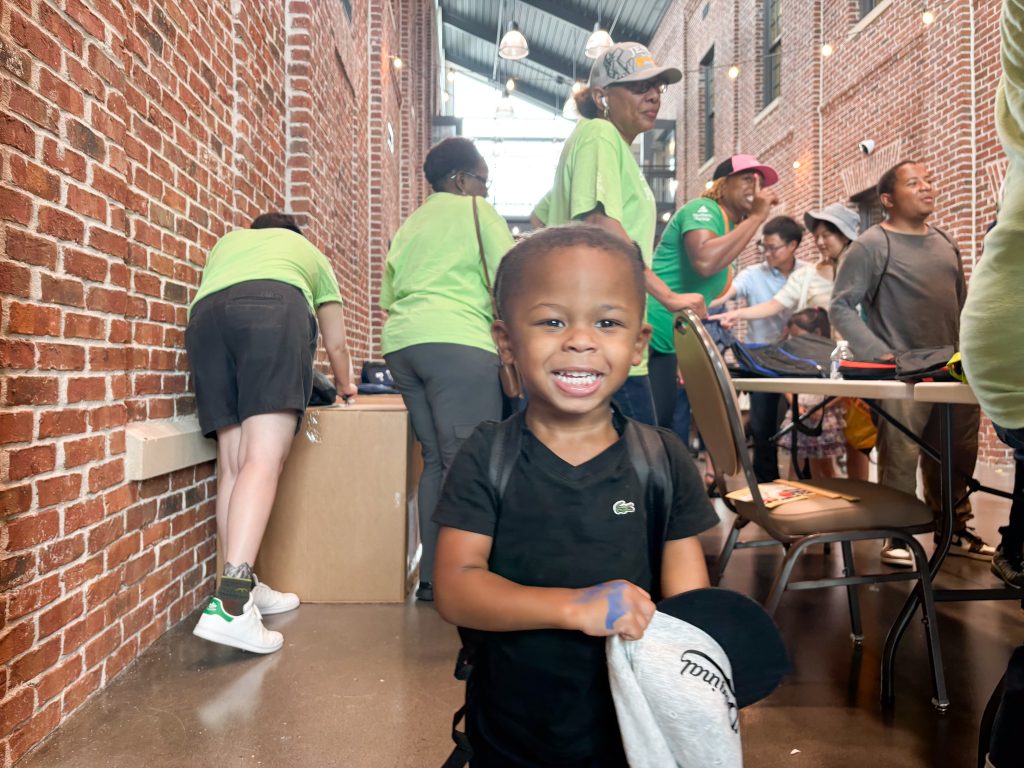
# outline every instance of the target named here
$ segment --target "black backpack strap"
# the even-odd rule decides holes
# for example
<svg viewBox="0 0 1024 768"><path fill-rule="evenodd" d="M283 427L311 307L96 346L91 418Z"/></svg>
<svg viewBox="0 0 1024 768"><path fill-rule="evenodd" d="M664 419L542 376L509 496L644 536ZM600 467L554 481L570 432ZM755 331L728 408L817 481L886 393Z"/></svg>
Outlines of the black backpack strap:
<svg viewBox="0 0 1024 768"><path fill-rule="evenodd" d="M457 680L466 682L466 701L453 716L452 737L455 747L441 768L464 768L473 757L472 747L465 731L458 728L465 717L473 686L472 671L482 644L482 634L475 630L458 627L462 645L458 654L454 675ZM496 496L499 512L502 497L507 486L520 449L524 415L520 412L498 424L488 459L488 478Z"/></svg>
<svg viewBox="0 0 1024 768"><path fill-rule="evenodd" d="M466 733L458 729L459 724L466 714L466 706L465 704L454 714L452 726L452 738L456 745L452 752L440 768L464 768L473 757L473 752Z"/></svg>
<svg viewBox="0 0 1024 768"><path fill-rule="evenodd" d="M888 269L891 256L891 243L889 235L886 229L880 225L876 225L882 231L885 238L886 246L886 250L882 270L879 275L870 297L870 302L873 307L875 305L878 294L880 290L882 281Z"/></svg>
<svg viewBox="0 0 1024 768"><path fill-rule="evenodd" d="M889 234L885 227L876 224L883 233L886 241L886 252L882 270L876 282L870 298L870 302L874 307L881 285L881 283L888 269L891 256L891 242ZM960 280L965 281L964 276L962 258L960 249L956 241L944 230L933 225L927 225L929 229L934 231L946 240L954 250L960 274Z"/></svg>
<svg viewBox="0 0 1024 768"><path fill-rule="evenodd" d="M629 459L645 491L648 530L649 558L652 574L652 596L656 601L660 594L661 562L668 529L669 515L674 495L672 475L667 449L658 429L629 419L624 430L624 439Z"/></svg>
<svg viewBox="0 0 1024 768"><path fill-rule="evenodd" d="M488 475L491 485L494 490L500 507L501 499L507 486L520 449L524 416L522 411L499 423L491 448L488 466Z"/></svg>

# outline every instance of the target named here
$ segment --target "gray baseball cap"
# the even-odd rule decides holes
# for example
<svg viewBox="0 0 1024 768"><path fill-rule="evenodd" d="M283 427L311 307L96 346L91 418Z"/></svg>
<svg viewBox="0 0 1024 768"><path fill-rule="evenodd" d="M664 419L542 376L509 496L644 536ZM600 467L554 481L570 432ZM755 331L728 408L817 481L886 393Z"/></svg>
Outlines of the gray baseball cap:
<svg viewBox="0 0 1024 768"><path fill-rule="evenodd" d="M603 89L615 84L648 80L661 77L668 83L676 83L682 79L682 71L673 67L659 67L647 47L637 42L622 42L610 47L597 58L590 73L589 86Z"/></svg>
<svg viewBox="0 0 1024 768"><path fill-rule="evenodd" d="M824 221L833 225L851 242L857 239L859 233L860 221L859 215L842 203L837 202L829 205L820 210L807 212L804 216L805 228L812 233L817 221Z"/></svg>

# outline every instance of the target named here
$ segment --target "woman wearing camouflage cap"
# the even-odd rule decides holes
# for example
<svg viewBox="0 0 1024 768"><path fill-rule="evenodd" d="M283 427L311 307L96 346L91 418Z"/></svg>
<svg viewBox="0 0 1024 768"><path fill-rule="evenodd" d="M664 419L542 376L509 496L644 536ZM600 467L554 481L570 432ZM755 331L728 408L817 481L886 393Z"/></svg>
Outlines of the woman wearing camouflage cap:
<svg viewBox="0 0 1024 768"><path fill-rule="evenodd" d="M705 315L704 299L698 294L679 294L672 291L651 270L656 221L656 206L654 197L629 147L639 134L654 128L661 104L661 97L668 85L678 82L683 76L678 68L658 66L649 50L639 43L627 42L613 45L598 58L592 68L589 85L574 96L581 119L563 147L548 202L546 226L579 221L597 225L636 245L639 257L644 261L647 292L673 312L686 308ZM626 415L649 424L656 422L645 354L644 362L635 368L614 399Z"/></svg>

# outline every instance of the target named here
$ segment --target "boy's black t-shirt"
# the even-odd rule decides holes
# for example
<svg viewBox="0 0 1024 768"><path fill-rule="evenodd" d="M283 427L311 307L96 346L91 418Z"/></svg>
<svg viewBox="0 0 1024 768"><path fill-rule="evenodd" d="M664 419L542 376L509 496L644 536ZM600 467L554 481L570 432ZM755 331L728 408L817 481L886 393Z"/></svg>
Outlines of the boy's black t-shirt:
<svg viewBox="0 0 1024 768"><path fill-rule="evenodd" d="M597 456L576 468L559 458L524 427L521 448L498 511L496 493L488 478L488 464L498 425L485 422L467 439L451 466L433 520L439 524L493 537L489 570L525 586L581 588L620 578L650 591L653 579L648 558L645 488L641 487L622 439ZM608 681L604 639L562 629L486 633L473 670L471 705L467 714L467 728L476 750L485 751L508 766L626 766ZM668 522L667 540L694 536L719 522L706 495L703 480L684 446L670 431L662 430L673 475L674 499ZM626 422L617 413L613 419L620 436Z"/></svg>

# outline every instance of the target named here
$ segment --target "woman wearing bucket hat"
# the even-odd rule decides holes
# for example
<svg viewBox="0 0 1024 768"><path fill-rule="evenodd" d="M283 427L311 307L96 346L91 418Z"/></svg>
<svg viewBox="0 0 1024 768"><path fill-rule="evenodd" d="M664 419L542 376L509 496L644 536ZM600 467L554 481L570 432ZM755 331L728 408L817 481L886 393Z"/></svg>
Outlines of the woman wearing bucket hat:
<svg viewBox="0 0 1024 768"><path fill-rule="evenodd" d="M852 241L857 238L859 231L859 218L857 213L837 201L820 210L808 211L804 216L804 224L812 236L821 257L816 264L802 266L792 272L781 290L771 300L720 315L723 325L730 327L739 319L748 320L769 317L784 311L796 312L809 307L829 307L834 279L840 260ZM847 456L847 473L850 478L867 480L869 467L867 457L860 449L849 443L848 429ZM847 404L847 413L861 419L861 413L853 414L859 407L852 401Z"/></svg>
<svg viewBox="0 0 1024 768"><path fill-rule="evenodd" d="M803 220L812 237L821 257L816 264L805 264L792 272L786 283L773 299L751 306L723 313L719 318L723 326L730 328L739 320L748 320L770 317L784 311L794 312L810 307L829 307L835 274L839 260L851 242L857 237L859 226L859 216L841 203L834 203L821 210L806 213Z"/></svg>
<svg viewBox="0 0 1024 768"><path fill-rule="evenodd" d="M645 281L649 294L673 312L688 308L702 315L706 312L704 300L699 294L679 294L669 289L651 269L656 221L655 199L629 147L639 134L654 128L660 108L662 94L668 85L678 82L683 75L678 68L658 66L649 50L639 43L627 42L613 45L594 62L588 86L575 95L577 108L582 118L563 146L551 191L547 197L546 225L551 226L578 221L595 224L634 244L645 266ZM614 398L626 415L652 425L655 420L646 356Z"/></svg>

